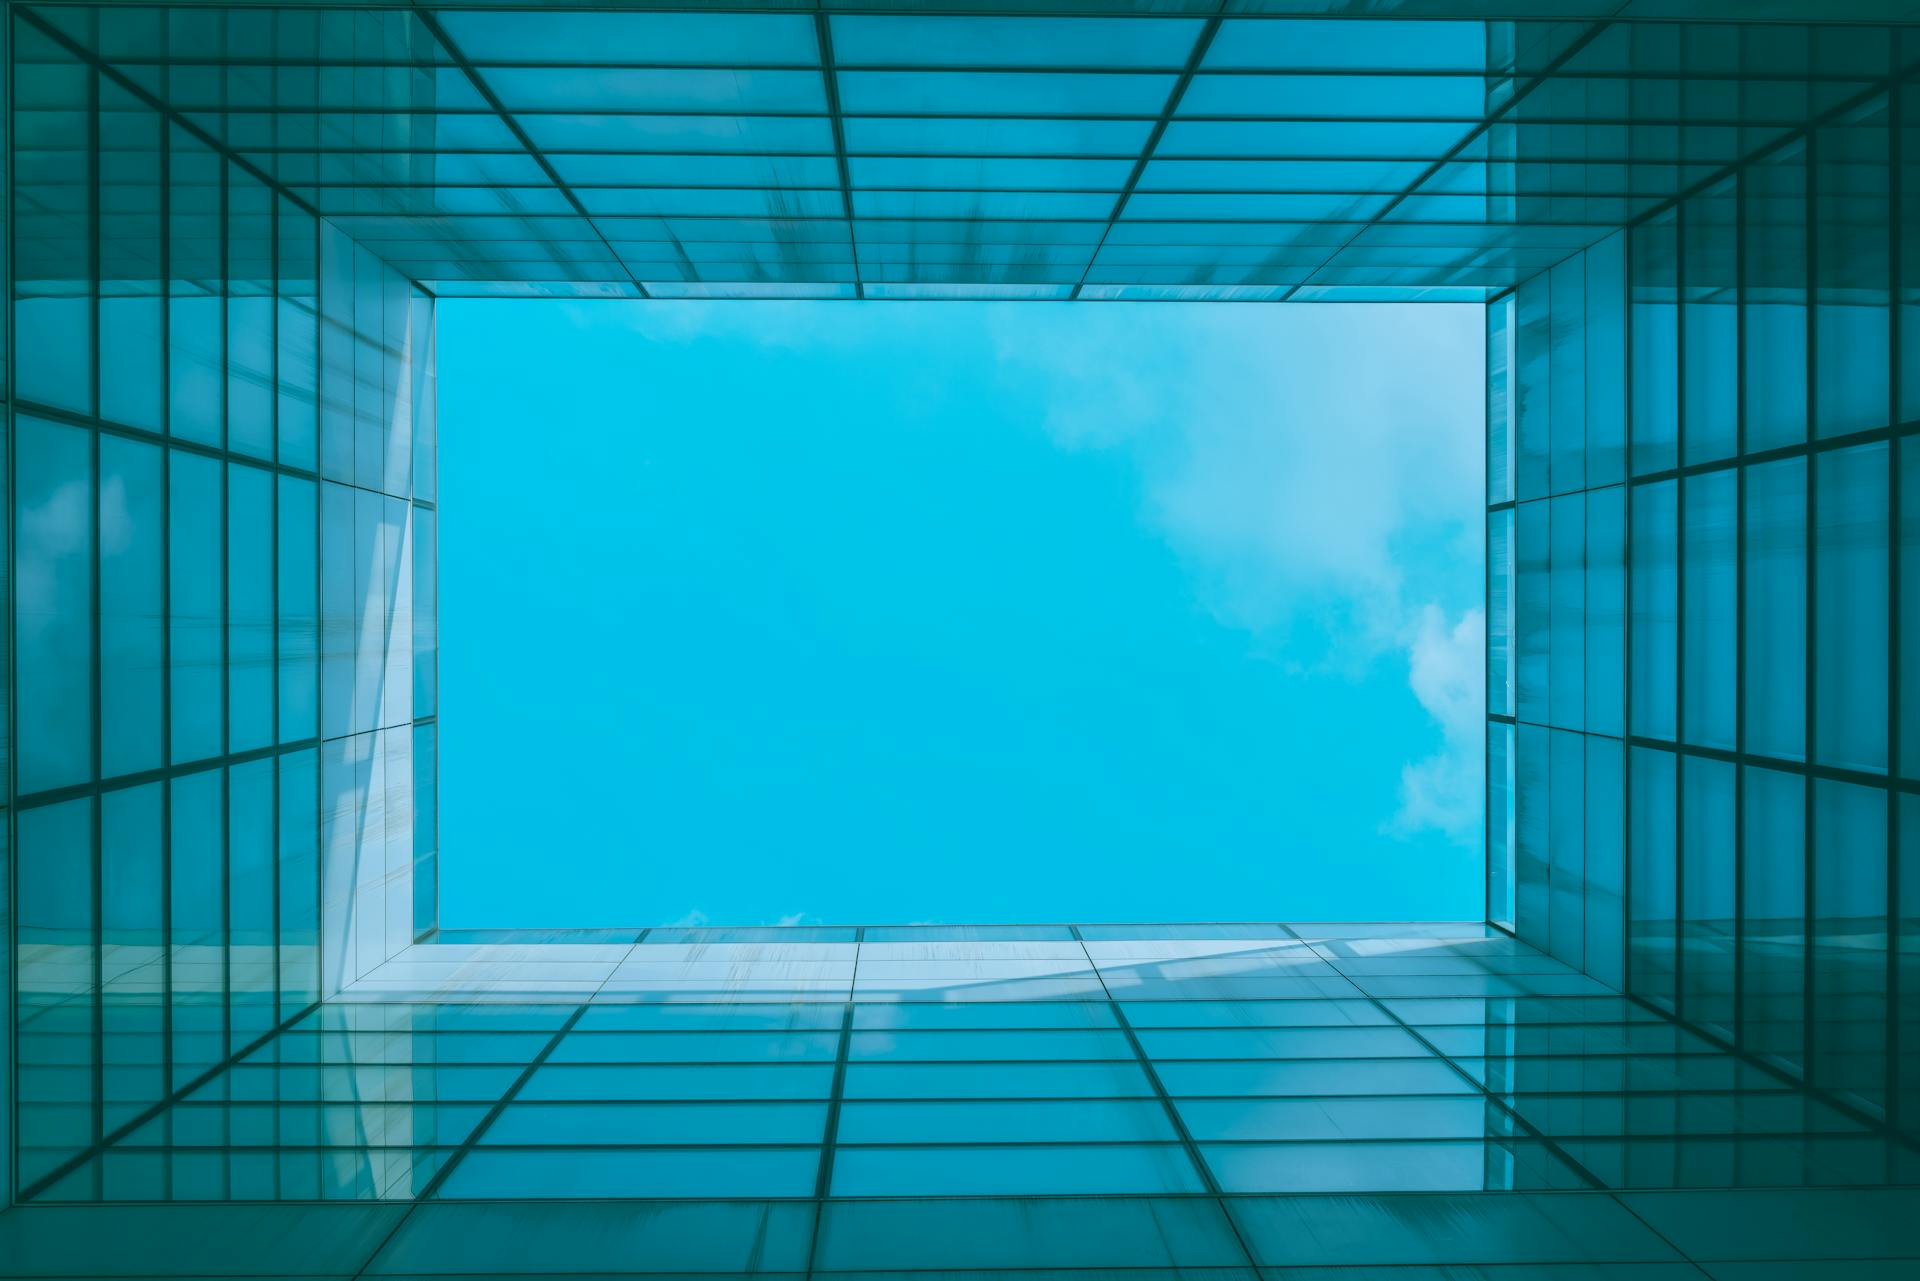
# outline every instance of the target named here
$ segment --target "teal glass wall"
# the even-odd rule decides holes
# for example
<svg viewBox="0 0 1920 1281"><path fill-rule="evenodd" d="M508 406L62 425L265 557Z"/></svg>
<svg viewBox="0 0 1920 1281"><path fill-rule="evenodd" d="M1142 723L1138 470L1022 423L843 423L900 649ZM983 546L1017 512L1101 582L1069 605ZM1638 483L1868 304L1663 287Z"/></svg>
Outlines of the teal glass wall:
<svg viewBox="0 0 1920 1281"><path fill-rule="evenodd" d="M1913 1144L1920 989L1913 604L1915 283L1911 28L1631 22L1572 0L1525 21L1442 0L1447 21L1272 16L1327 4L1097 3L1076 16L901 4L693 12L24 4L10 7L6 610L9 1172L0 1268L28 1275L959 1275L1229 1277L1372 1269L1670 1277L1783 1258L1799 1273L1920 1258ZM1449 924L889 926L501 934L436 929L433 297L451 295L1474 301L1488 319L1489 921ZM1777 17L1886 19L1879 5L1784 4Z"/></svg>
<svg viewBox="0 0 1920 1281"><path fill-rule="evenodd" d="M52 23L12 11L12 314L16 380L8 413L13 656L11 765L18 1191L29 1194L409 942L432 918L431 826L433 763L432 300L185 116L162 108L141 77L106 71ZM193 39L193 18L181 17L172 36Z"/></svg>
<svg viewBox="0 0 1920 1281"><path fill-rule="evenodd" d="M1920 970L1920 767L1913 626L1920 373L1914 355L1920 216L1920 92L1909 75L1911 48L1859 31L1671 27L1634 33L1639 65L1686 65L1783 78L1722 86L1731 130L1616 130L1599 144L1618 149L1629 188L1637 166L1674 170L1682 191L1489 305L1489 916L1543 950L1872 1116L1920 1129ZM1549 185L1562 142L1514 124L1510 141L1518 183ZM1669 112L1657 80L1622 87L1622 111Z"/></svg>

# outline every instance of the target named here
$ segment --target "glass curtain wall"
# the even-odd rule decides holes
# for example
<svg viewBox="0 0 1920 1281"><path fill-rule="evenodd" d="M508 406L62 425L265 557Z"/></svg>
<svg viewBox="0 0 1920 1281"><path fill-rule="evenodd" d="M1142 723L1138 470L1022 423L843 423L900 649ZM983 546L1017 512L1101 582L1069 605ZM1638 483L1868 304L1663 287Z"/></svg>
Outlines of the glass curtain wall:
<svg viewBox="0 0 1920 1281"><path fill-rule="evenodd" d="M1890 65L1887 44L1827 28L1792 47L1756 28L1638 30L1652 57L1876 77L1873 87L1841 94L1812 81L1729 81L1729 109L1749 120L1803 119L1729 167L1698 164L1691 130L1617 130L1614 141L1634 163L1681 170L1684 194L1489 304L1489 918L1557 957L1908 1133L1920 1120L1920 800L1914 577L1920 558L1920 377L1914 377L1920 204L1920 88ZM1516 171L1543 164L1521 106L1510 140ZM1663 84L1623 86L1628 117Z"/></svg>
<svg viewBox="0 0 1920 1281"><path fill-rule="evenodd" d="M432 918L431 826L434 747L432 306L429 298L186 119L161 108L153 85L102 67L37 17L13 10L13 369L6 452L12 493L11 830L15 888L17 1195L49 1183L411 939ZM169 36L195 42L203 15L173 14Z"/></svg>

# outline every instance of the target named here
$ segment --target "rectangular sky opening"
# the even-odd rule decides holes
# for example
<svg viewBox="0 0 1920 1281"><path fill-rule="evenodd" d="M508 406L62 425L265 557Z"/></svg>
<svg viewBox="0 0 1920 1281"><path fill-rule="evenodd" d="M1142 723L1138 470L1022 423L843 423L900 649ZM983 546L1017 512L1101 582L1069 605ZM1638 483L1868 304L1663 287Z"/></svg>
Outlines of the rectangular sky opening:
<svg viewBox="0 0 1920 1281"><path fill-rule="evenodd" d="M1308 306L444 301L438 310L441 926L1232 920L1247 913L1302 919L1471 919L1483 908L1484 309L1449 305Z"/></svg>

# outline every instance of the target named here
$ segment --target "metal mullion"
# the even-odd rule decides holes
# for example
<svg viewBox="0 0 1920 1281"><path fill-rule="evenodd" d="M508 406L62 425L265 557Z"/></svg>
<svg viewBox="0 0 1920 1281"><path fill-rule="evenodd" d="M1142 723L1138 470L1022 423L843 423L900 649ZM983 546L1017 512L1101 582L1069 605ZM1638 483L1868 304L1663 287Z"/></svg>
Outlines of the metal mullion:
<svg viewBox="0 0 1920 1281"><path fill-rule="evenodd" d="M159 114L166 123L179 127L224 160L233 164L317 219L321 216L309 203L190 121L176 109L47 22L30 8L24 5L12 7L12 11L69 54L98 73L105 76L147 108ZM248 114L312 114L318 109L298 108L275 108L264 113L250 110ZM163 77L174 63L172 59L160 63ZM325 114L356 114L330 111Z"/></svg>
<svg viewBox="0 0 1920 1281"><path fill-rule="evenodd" d="M162 782L216 768L245 764L265 758L282 756L337 739L310 738L283 744L276 744L227 755L196 759L115 776L111 778L32 793L16 799L15 804L18 808L29 810L95 795L103 795L157 782Z"/></svg>
<svg viewBox="0 0 1920 1281"><path fill-rule="evenodd" d="M1133 1056L1160 1105L1182 1149L1202 1182L1204 1192L1195 1195L1211 1199L1219 1209L1236 1245L1251 1267L1258 1268L1258 1258L1231 1209L1231 1202L1211 1169L1179 1110L1139 1039L1120 1002L1114 999L1103 973L1086 946L1078 925L1069 927L1074 941L1079 944L1089 970L1095 975L1115 1023L1126 1039Z"/></svg>
<svg viewBox="0 0 1920 1281"><path fill-rule="evenodd" d="M92 989L90 1068L90 1139L98 1146L104 1131L105 1032L104 901L101 803L95 796L88 805ZM90 574L89 601L89 773L96 786L102 771L102 715L101 538L101 437L93 431L88 437L90 482L89 543ZM87 164L89 238L87 271L91 297L88 315L90 331L89 403L98 411L102 381L100 301L102 230L101 199L100 74L92 71L87 77L87 121L89 154ZM94 1195L102 1194L102 1173L97 1164L90 1172Z"/></svg>
<svg viewBox="0 0 1920 1281"><path fill-rule="evenodd" d="M818 1151L819 1157L816 1175L814 1196L824 1198L830 1194L839 1116L843 1098L855 1006L851 996L843 1009L825 1121Z"/></svg>
<svg viewBox="0 0 1920 1281"><path fill-rule="evenodd" d="M1279 301L1291 301L1301 289L1312 285L1316 275L1369 230L1378 225L1394 210L1457 158L1527 97L1588 46L1611 25L1611 20L1600 20L1591 24L1492 112L1472 121L1466 133L1451 147L1364 221L1359 230L1338 246L1301 282L1289 288Z"/></svg>
<svg viewBox="0 0 1920 1281"><path fill-rule="evenodd" d="M832 40L830 22L825 10L815 10L814 25L819 63L833 144L850 252L853 258L855 299L866 299L865 285L860 267L858 238L854 226L855 214L848 156L838 84L838 71Z"/></svg>
<svg viewBox="0 0 1920 1281"><path fill-rule="evenodd" d="M314 759L314 960L312 973L316 996L323 1000L327 995L325 880L326 809L324 800L325 756L321 749L326 703L324 547L325 480L320 471L325 461L327 371L325 361L328 324L323 219L312 216L312 252L314 339L313 376L313 449L315 469L311 477L313 488L313 657L315 754Z"/></svg>
<svg viewBox="0 0 1920 1281"><path fill-rule="evenodd" d="M648 931L642 930L620 962L615 963L598 987L574 1008L571 1013L459 1145L454 1152L413 1198L415 1204L431 1199L444 1184L451 1171L479 1142L508 1106L518 1095L539 1068L545 1064L565 1037L574 1029L613 975L644 939Z"/></svg>
<svg viewBox="0 0 1920 1281"><path fill-rule="evenodd" d="M160 282L158 400L160 431L157 443L161 466L160 585L162 624L160 631L160 767L164 781L159 784L160 814L160 891L162 994L162 1078L167 1101L175 1097L177 1057L175 1019L173 876L173 734L172 465L174 450L171 382L173 358L173 116L149 97L140 99L157 113L158 210L158 244ZM173 1134L173 1112L163 1106L158 1114L170 1145ZM162 1188L170 1198L173 1188L173 1162L162 1166ZM171 84L171 71L164 68L160 74L163 91Z"/></svg>
<svg viewBox="0 0 1920 1281"><path fill-rule="evenodd" d="M1167 128L1177 111L1192 80L1219 30L1222 20L1221 14L1217 13L1208 19L1197 35L1182 70L1175 81L1107 218L1105 230L1089 254L1080 278L1069 295L1070 300L1079 300L1092 269L1152 158ZM1221 0L1220 9L1223 13L1227 7L1228 0Z"/></svg>
<svg viewBox="0 0 1920 1281"><path fill-rule="evenodd" d="M417 1202L424 1202L433 1198L454 1168L470 1153L540 1067L546 1063L560 1043L579 1021L589 1007L590 999L579 1004L500 1096L413 1199Z"/></svg>
<svg viewBox="0 0 1920 1281"><path fill-rule="evenodd" d="M1687 379L1687 321L1691 304L1687 296L1688 204L1683 201L1674 207L1675 371L1675 456L1677 465L1686 465L1688 448ZM1686 745L1687 582L1687 480L1675 478L1675 521L1674 746ZM1685 826L1686 773L1681 752L1674 759L1673 870L1674 901L1672 927L1672 1009L1676 1018L1682 1018L1685 986L1686 889L1685 878L1686 835Z"/></svg>
<svg viewBox="0 0 1920 1281"><path fill-rule="evenodd" d="M16 1065L19 1061L18 957L19 949L19 848L17 811L13 803L18 788L17 715L18 664L16 658L17 574L9 572L1 589L6 603L6 617L0 621L0 636L6 641L3 662L9 695L1 712L9 747L0 769L5 781L3 826L8 854L0 859L0 887L4 887L7 909L1 929L7 954L0 966L0 1008L6 1015L4 1060L0 1060L0 1107L6 1108L0 1127L6 1137L0 1156L0 1200L12 1205L19 1182L17 1127L20 1111ZM5 438L0 447L6 463L0 481L6 499L5 526L6 557L11 567L16 545L16 415L11 386L0 399L0 414L4 414ZM16 293L15 269L18 184L9 181L0 208L5 214L0 240L5 246L5 261L0 270L5 279L6 297L0 300L10 321L14 313ZM4 129L4 156L7 174L15 174L12 82L0 91L0 129ZM16 326L8 323L0 347L4 349L8 372L17 369ZM13 34L10 21L0 32L0 50L11 72Z"/></svg>
<svg viewBox="0 0 1920 1281"><path fill-rule="evenodd" d="M1734 743L1736 755L1745 757L1747 740L1746 693L1747 688L1748 464L1747 334L1749 297L1747 274L1749 208L1747 174L1744 169L1734 180L1735 360L1735 468L1734 545L1735 580L1734 603ZM1733 768L1733 908L1731 1041L1743 1047L1746 1041L1745 954L1746 814L1747 767L1737 764Z"/></svg>
<svg viewBox="0 0 1920 1281"><path fill-rule="evenodd" d="M1888 583L1887 870L1883 945L1886 955L1883 1052L1885 1111L1889 1129L1899 1132L1905 1120L1900 1088L1900 929L1901 859L1899 790L1891 784L1901 776L1902 700L1902 458L1907 445L1895 436L1888 443ZM1900 422L1903 392L1901 287L1903 272L1903 80L1896 78L1888 90L1889 238L1889 423ZM1893 1181L1893 1156L1889 1152L1888 1181Z"/></svg>
<svg viewBox="0 0 1920 1281"><path fill-rule="evenodd" d="M1743 766L1753 766L1800 776L1807 775L1823 780L1841 782L1882 789L1892 788L1903 793L1920 794L1920 781L1901 778L1890 780L1878 773L1842 767L1811 764L1801 761L1702 745L1680 744L1670 740L1637 735L1621 736L1593 733L1588 736L1625 742L1630 747L1660 751L1677 756L1720 761ZM1544 722L1518 719L1504 714L1492 713L1488 717L1493 723L1553 728Z"/></svg>
<svg viewBox="0 0 1920 1281"><path fill-rule="evenodd" d="M1803 808L1803 938L1801 1012L1802 1030L1801 1080L1810 1087L1814 1085L1815 1017L1815 806L1816 802L1815 745L1817 655L1818 459L1810 452L1805 470L1805 645L1803 753L1808 769L1804 779ZM1805 294L1808 303L1805 345L1806 396L1804 434L1809 443L1817 438L1818 248L1818 131L1809 128L1805 140L1805 219L1806 223Z"/></svg>
<svg viewBox="0 0 1920 1281"><path fill-rule="evenodd" d="M1622 994L1631 995L1634 985L1633 876L1634 831L1633 826L1633 752L1631 746L1633 715L1634 596L1633 591L1634 542L1634 443L1635 403L1634 388L1635 250L1637 238L1632 227L1622 230L1623 300L1622 334L1623 356L1623 429L1622 634L1621 777L1620 781L1621 833L1620 973Z"/></svg>
<svg viewBox="0 0 1920 1281"><path fill-rule="evenodd" d="M270 572L269 637L271 681L270 692L270 739L276 751L282 742L281 705L280 475L281 452L280 409L282 379L280 365L280 317L283 282L281 276L281 208L277 193L267 192L270 339L269 454L271 468L268 503ZM270 859L272 958L271 996L274 1019L279 1020L283 998L283 930L281 868L282 792L282 768L276 756L271 778L271 812ZM276 1165L273 1181L277 1196L281 1186L281 1173Z"/></svg>
<svg viewBox="0 0 1920 1281"><path fill-rule="evenodd" d="M1911 66L1873 83L1858 94L1720 168L1699 181L1653 205L1622 224L1620 230L1632 230L1677 207L1687 199L1791 146L1811 133L1820 124L1832 121L1868 102L1883 89L1888 91L1920 72L1920 65ZM1661 124L1676 127L1740 127L1746 122L1730 121L1587 118L1554 122L1560 124L1609 125L1633 127ZM1527 281L1587 251L1592 245L1573 250L1557 261L1526 276ZM1514 292L1518 285L1504 287L1487 301L1494 302ZM1583 225L1588 224L1563 224L1556 221L1529 221L1526 226ZM1632 167L1635 162L1629 157L1623 160L1594 162Z"/></svg>
<svg viewBox="0 0 1920 1281"><path fill-rule="evenodd" d="M845 112L847 119L946 120L1042 120L1154 122L1158 113L1133 111L987 110L923 110L858 110ZM1348 124L1437 124L1473 127L1489 123L1489 117L1477 115L1409 115L1371 116L1282 113L1190 112L1179 117L1183 122L1285 122L1336 126ZM816 109L784 108L639 107L595 105L586 114L610 117L682 117L825 120L825 112ZM252 116L443 116L467 118L488 116L489 110L411 110L341 103L325 107L262 105L248 107L244 114ZM1751 127L1755 122L1737 117L1702 117L1587 115L1556 118L1549 123L1567 126L1725 128ZM528 107L514 110L516 117L571 116L584 114L579 107ZM1539 163L1627 165L1621 158L1544 158ZM508 154L496 148L452 148L440 154ZM1886 77L1869 84L1861 100L1885 87ZM216 110L211 104L190 104L185 110ZM1207 74L1235 74L1229 70L1209 68ZM416 151L420 148L389 148L385 151ZM1549 79L1554 73L1546 70L1538 75ZM1893 74L1911 74L1911 68ZM1019 71L1002 66L998 71Z"/></svg>
<svg viewBox="0 0 1920 1281"><path fill-rule="evenodd" d="M378 489L349 482L331 480L312 470L270 462L250 455L231 452L220 447L186 439L175 439L163 432L129 425L28 400L18 401L18 408L29 415L126 439L159 445L169 450L196 455L222 463L240 462L274 474L318 482L323 480L340 488L373 494L382 493ZM429 501L421 501L416 504L434 510L438 505Z"/></svg>
<svg viewBox="0 0 1920 1281"><path fill-rule="evenodd" d="M1340 963L1344 959L1322 952L1319 945L1298 935L1288 927L1290 932L1310 949L1324 963L1335 969L1376 1011L1413 1040L1433 1059L1443 1064L1477 1093L1485 1103L1506 1114L1528 1139L1535 1141L1595 1189L1605 1190L1607 1186L1582 1164L1564 1151L1558 1142L1548 1136L1448 1055L1443 1052L1415 1027L1388 1006L1384 1000L1368 992L1358 979L1347 976ZM1546 955L1542 950L1526 944L1535 953Z"/></svg>
<svg viewBox="0 0 1920 1281"><path fill-rule="evenodd" d="M123 1138L158 1118L167 1122L169 1129L168 1149L172 1149L170 1128L173 1107L319 1008L321 1002L315 1001L277 1024L245 1045L225 1053L219 1061L176 1086L171 1077L171 1062L168 1066L166 1095L105 1134L98 1143L74 1155L16 1194L16 1201L26 1202L114 1146ZM170 1183L172 1174L168 1170L163 1177Z"/></svg>
<svg viewBox="0 0 1920 1281"><path fill-rule="evenodd" d="M1494 920L1492 847L1494 818L1488 800L1493 774L1493 733L1483 733L1481 803L1483 819L1482 850L1482 915L1490 923ZM1488 381L1494 362L1489 335L1494 307L1501 303L1489 299L1481 308L1483 405L1482 496L1490 498L1487 481L1492 464L1494 400ZM1494 567L1488 530L1495 506L1488 502L1481 524L1482 562L1482 616L1490 630L1494 616L1493 601ZM1492 659L1493 649L1490 641L1482 647L1482 703L1491 723ZM1508 665L1512 665L1513 610L1509 608L1505 622ZM1512 379L1511 362L1503 351L1499 358L1508 385ZM1511 441L1513 427L1510 403L1502 412L1506 420L1506 440ZM1504 470L1510 488L1514 479L1514 469L1509 463ZM1500 330L1504 342L1512 324L1510 317ZM1503 842L1503 859L1509 851L1508 842ZM1511 554L1513 535L1510 531L1507 542ZM1513 510L1509 499L1504 510Z"/></svg>
<svg viewBox="0 0 1920 1281"><path fill-rule="evenodd" d="M560 176L555 168L451 39L433 11L416 5L410 10L427 32L446 51L454 66L458 68L501 123L525 149L528 155L599 240L610 256L626 271L630 282L644 299L652 296L645 284L626 267L625 261L614 249L575 192ZM409 283L425 289L409 278Z"/></svg>
<svg viewBox="0 0 1920 1281"><path fill-rule="evenodd" d="M218 699L220 752L223 762L231 753L231 620L232 616L231 535L231 464L223 459L218 466L219 567L221 616L219 622L220 671ZM231 341L230 337L231 275L230 250L231 217L230 186L231 166L223 161L219 167L218 243L219 263L220 363L218 429L221 452L225 455L231 444L230 418ZM233 1044L233 897L232 893L231 770L225 764L219 765L221 898L222 1050L230 1055ZM221 1173L231 1195L231 1167Z"/></svg>
<svg viewBox="0 0 1920 1281"><path fill-rule="evenodd" d="M865 927L856 927L854 933L854 958L836 1051L836 1057L823 1129L815 1181L813 1218L810 1231L806 1272L810 1279L817 1267L821 1226L825 1211L825 1202L830 1194L840 1112L844 1099L844 1086L857 999L857 975L860 951L865 939Z"/></svg>
<svg viewBox="0 0 1920 1281"><path fill-rule="evenodd" d="M994 74L1007 72L1054 76L1117 75L1163 77L1179 69L1172 63L1030 63L894 61L855 61L843 63L844 70L904 75L930 73ZM486 57L473 63L478 69L550 71L560 73L591 71L810 71L817 66L804 60L662 61L643 59L573 60ZM1451 67L1345 66L1276 63L1271 65L1221 67L1208 72L1228 77L1318 76L1343 75L1380 80L1427 79L1484 80L1486 70ZM294 68L434 71L448 63L404 56L327 58L271 55L206 56L179 61L198 68ZM1688 68L1680 76L1687 84L1749 81L1789 85L1862 83L1869 76L1819 72L1713 71ZM1578 81L1674 81L1675 73L1621 67L1585 69L1573 74ZM845 8L822 3L813 12L859 15L890 11L887 6ZM150 55L116 58L121 66L157 66L167 61ZM1264 16L1292 17L1251 12L1232 15L1238 20L1258 21ZM1365 21L1366 14L1342 15L1346 22ZM727 6L730 12L754 12L749 7ZM766 12L789 13L791 8L772 6ZM1086 17L1087 10L1068 11L1068 16ZM896 6L890 12L925 12ZM1098 13L1104 21L1123 15ZM1043 12L1021 8L1020 13Z"/></svg>

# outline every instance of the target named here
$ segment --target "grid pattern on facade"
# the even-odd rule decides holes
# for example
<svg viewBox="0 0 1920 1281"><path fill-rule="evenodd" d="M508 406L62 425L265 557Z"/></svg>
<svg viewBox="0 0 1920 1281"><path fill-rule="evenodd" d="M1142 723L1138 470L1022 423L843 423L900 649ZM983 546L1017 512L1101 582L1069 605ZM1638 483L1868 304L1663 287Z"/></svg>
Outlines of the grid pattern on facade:
<svg viewBox="0 0 1920 1281"><path fill-rule="evenodd" d="M1920 378L1914 378L1920 226L1920 159L1911 140L1920 91L1907 79L1836 108L1650 216L1527 282L1489 307L1489 918L1572 964L1911 1132L1920 1121L1920 696L1914 611L1920 598Z"/></svg>
<svg viewBox="0 0 1920 1281"><path fill-rule="evenodd" d="M1884 80L1915 57L1907 32L1890 27L1274 18L1240 15L965 15L905 12L632 12L492 9L144 8L46 5L29 18L113 67L114 82L159 103L432 293L448 295L1276 300L1489 299L1685 190L1698 179Z"/></svg>
<svg viewBox="0 0 1920 1281"><path fill-rule="evenodd" d="M411 939L432 917L432 804L434 767L432 301L400 275L236 161L22 19L12 29L13 393L10 408L12 703L13 1073L21 1190L145 1117Z"/></svg>
<svg viewBox="0 0 1920 1281"><path fill-rule="evenodd" d="M518 1274L1182 1276L1396 1275L1746 1277L1757 1260L1803 1275L1898 1275L1919 1256L1913 1160L1917 904L1913 644L1912 271L1911 28L1573 20L1282 20L1179 3L1132 15L608 11L11 5L8 722L11 1210L0 1215L0 1267L29 1275ZM1489 300L1493 852L1488 926L964 927L433 935L433 638L432 298L436 295Z"/></svg>
<svg viewBox="0 0 1920 1281"><path fill-rule="evenodd" d="M1216 926L868 927L863 929L649 930L623 941L429 942L402 953L39 1189L29 1201L690 1199L756 1201L912 1197L1155 1196L1213 1199L1265 1194L1865 1185L1912 1181L1919 1153L1889 1138L1858 1111L1811 1098L1788 1081L1488 925L1220 925Z"/></svg>

